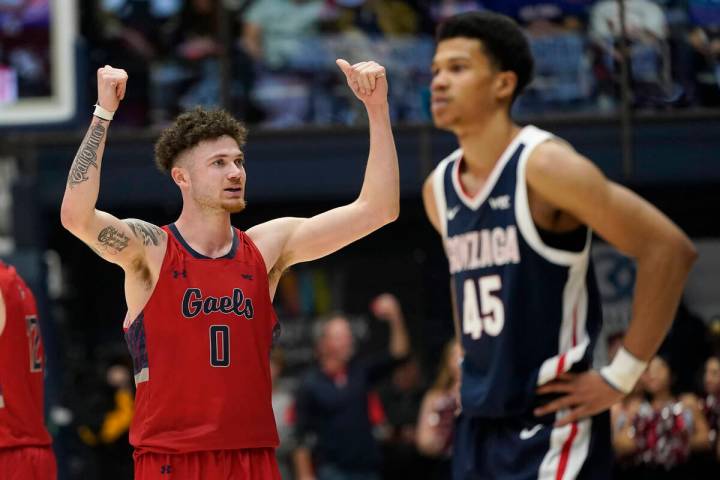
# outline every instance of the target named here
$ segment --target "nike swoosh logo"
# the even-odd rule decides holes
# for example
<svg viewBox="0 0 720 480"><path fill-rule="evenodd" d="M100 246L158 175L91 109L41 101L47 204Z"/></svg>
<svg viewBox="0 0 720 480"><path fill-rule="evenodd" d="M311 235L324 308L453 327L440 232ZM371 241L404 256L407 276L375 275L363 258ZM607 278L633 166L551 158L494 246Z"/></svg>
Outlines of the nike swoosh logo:
<svg viewBox="0 0 720 480"><path fill-rule="evenodd" d="M453 208L448 210L447 211L447 216L448 220L453 220L456 216L460 209L460 206L458 205Z"/></svg>
<svg viewBox="0 0 720 480"><path fill-rule="evenodd" d="M537 424L539 425L535 425L532 429L525 429L521 430L519 436L521 440L527 440L533 437L534 436L542 429L543 425Z"/></svg>

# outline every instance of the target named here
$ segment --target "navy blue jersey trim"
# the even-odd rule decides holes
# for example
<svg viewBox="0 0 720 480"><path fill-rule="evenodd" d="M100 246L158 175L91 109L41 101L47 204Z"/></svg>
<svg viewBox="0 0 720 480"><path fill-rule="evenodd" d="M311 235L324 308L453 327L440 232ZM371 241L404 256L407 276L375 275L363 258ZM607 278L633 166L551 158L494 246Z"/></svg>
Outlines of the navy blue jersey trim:
<svg viewBox="0 0 720 480"><path fill-rule="evenodd" d="M182 236L174 223L167 226L183 247L195 258L212 260L213 259L233 259L236 254L239 242L239 239L237 233L234 228L232 229L233 235L233 242L230 250L225 256L214 258L206 256L198 252L191 247Z"/></svg>

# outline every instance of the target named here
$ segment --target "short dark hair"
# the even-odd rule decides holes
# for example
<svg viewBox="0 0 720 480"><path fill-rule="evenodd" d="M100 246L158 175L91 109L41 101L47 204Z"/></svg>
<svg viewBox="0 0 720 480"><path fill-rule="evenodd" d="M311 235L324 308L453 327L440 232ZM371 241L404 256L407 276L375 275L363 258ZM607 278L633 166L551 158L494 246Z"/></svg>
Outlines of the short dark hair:
<svg viewBox="0 0 720 480"><path fill-rule="evenodd" d="M451 17L437 26L436 39L438 43L444 40L459 37L463 37L480 40L486 54L492 63L501 71L513 71L517 77L517 83L513 96L513 101L519 96L532 79L534 63L528 40L516 22L507 16L496 13L484 11L474 11L460 14Z"/></svg>
<svg viewBox="0 0 720 480"><path fill-rule="evenodd" d="M212 140L226 135L234 139L240 149L244 146L247 135L247 128L227 112L220 109L208 110L198 107L178 116L173 124L162 132L155 146L155 162L157 166L163 173L167 173L171 170L180 154L205 140Z"/></svg>

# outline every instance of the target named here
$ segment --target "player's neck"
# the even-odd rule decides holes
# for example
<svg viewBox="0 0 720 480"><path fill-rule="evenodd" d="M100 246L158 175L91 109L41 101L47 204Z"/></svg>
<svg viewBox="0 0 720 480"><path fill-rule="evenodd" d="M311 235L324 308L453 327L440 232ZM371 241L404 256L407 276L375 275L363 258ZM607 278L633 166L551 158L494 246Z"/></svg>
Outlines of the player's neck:
<svg viewBox="0 0 720 480"><path fill-rule="evenodd" d="M460 128L455 132L463 152L463 159L464 167L471 173L479 177L486 177L490 173L505 150L519 132L520 128L510 120L506 114L501 113L477 123Z"/></svg>
<svg viewBox="0 0 720 480"><path fill-rule="evenodd" d="M203 255L213 258L220 257L228 253L232 245L233 240L232 227L230 220L230 214L226 212L218 212L211 214L205 213L201 216L185 207L175 224L186 242L195 250Z"/></svg>
<svg viewBox="0 0 720 480"><path fill-rule="evenodd" d="M320 362L320 366L322 371L326 373L327 375L332 376L344 373L347 367L347 362L341 360L333 357L321 357Z"/></svg>

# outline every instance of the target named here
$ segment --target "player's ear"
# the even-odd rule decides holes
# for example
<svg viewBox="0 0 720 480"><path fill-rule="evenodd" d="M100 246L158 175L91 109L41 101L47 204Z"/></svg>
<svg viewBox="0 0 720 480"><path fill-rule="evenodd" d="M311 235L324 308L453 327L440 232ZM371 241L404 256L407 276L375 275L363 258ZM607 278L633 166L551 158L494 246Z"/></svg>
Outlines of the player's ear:
<svg viewBox="0 0 720 480"><path fill-rule="evenodd" d="M180 187L185 187L190 184L189 173L187 169L179 165L174 165L170 171L170 175L174 182Z"/></svg>
<svg viewBox="0 0 720 480"><path fill-rule="evenodd" d="M495 81L495 85L496 95L499 100L511 100L517 85L517 76L515 72L511 71L502 71L497 73Z"/></svg>

